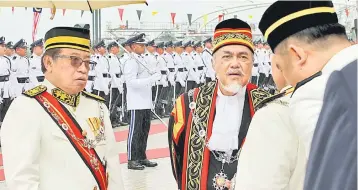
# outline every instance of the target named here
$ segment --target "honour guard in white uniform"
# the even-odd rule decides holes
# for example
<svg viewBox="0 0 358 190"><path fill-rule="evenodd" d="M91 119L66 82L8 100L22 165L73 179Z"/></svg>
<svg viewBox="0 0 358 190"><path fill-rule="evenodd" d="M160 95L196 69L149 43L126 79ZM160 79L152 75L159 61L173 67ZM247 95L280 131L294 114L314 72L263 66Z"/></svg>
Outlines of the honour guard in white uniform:
<svg viewBox="0 0 358 190"><path fill-rule="evenodd" d="M118 125L123 126L128 125L127 123L123 122L124 113L123 100L123 84L124 78L120 61L117 55L119 52L119 47L118 43L115 41L108 44L107 48L109 53L107 56L108 59L110 64L110 70L109 72L111 76L111 87L109 105L111 106L109 107L111 118L112 124L113 126Z"/></svg>
<svg viewBox="0 0 358 190"><path fill-rule="evenodd" d="M41 84L44 80L44 75L41 68L41 60L43 52L43 39L39 39L31 44L30 47L32 54L29 60L30 64L30 74L32 77L36 77L37 81L37 82L35 85Z"/></svg>
<svg viewBox="0 0 358 190"><path fill-rule="evenodd" d="M13 47L13 42L9 41L10 42L6 43L6 47L5 54L6 57L10 58L11 61L15 53L15 51Z"/></svg>
<svg viewBox="0 0 358 190"><path fill-rule="evenodd" d="M259 74L258 85L259 87L263 87L263 86L266 76L265 71L266 73L265 60L265 55L262 42L263 41L259 40L257 42L257 47L255 48L255 52L258 64L258 70Z"/></svg>
<svg viewBox="0 0 358 190"><path fill-rule="evenodd" d="M259 54L258 43L259 42L255 41L253 42L255 46L254 54L254 58L253 62L254 60L252 71L251 83L256 84L254 85L258 85L259 75L260 77L259 70L259 60L258 56Z"/></svg>
<svg viewBox="0 0 358 190"><path fill-rule="evenodd" d="M212 66L212 38L210 37L203 41L204 47L204 49L202 53L202 58L205 65L205 71L206 83L208 83L215 80L216 76L215 77L215 72Z"/></svg>
<svg viewBox="0 0 358 190"><path fill-rule="evenodd" d="M192 56L191 57L191 53L193 50L192 43L190 40L183 45L185 50L182 54L182 58L184 65L186 69L185 71L186 75L186 85L185 92L187 92L192 89L197 88L200 83L200 77L198 73L197 72L197 67Z"/></svg>
<svg viewBox="0 0 358 190"><path fill-rule="evenodd" d="M146 52L144 55L144 59L146 63L148 66L148 68L154 72L159 72L159 70L157 68L158 63L157 58L154 53L156 52L156 47L154 40L150 41L146 44ZM155 83L153 83L152 88L152 97L153 105L155 105L159 94L158 93L157 88L157 84Z"/></svg>
<svg viewBox="0 0 358 190"><path fill-rule="evenodd" d="M192 52L192 56L196 65L197 65L197 71L199 76L200 82L199 86L204 85L206 81L205 74L205 67L204 60L203 60L201 55L203 50L201 42L201 40L193 45L194 51Z"/></svg>
<svg viewBox="0 0 358 190"><path fill-rule="evenodd" d="M169 42L165 43L165 50L162 56L166 60L167 64L168 74L168 85L166 95L165 107L165 111L164 115L168 117L170 113L173 108L174 103L175 99L174 100L175 94L174 88L175 86L175 77L176 71L174 59L173 54L173 42L171 41L167 41Z"/></svg>
<svg viewBox="0 0 358 190"><path fill-rule="evenodd" d="M175 88L175 96L176 98L180 95L185 92L185 82L186 76L184 72L185 67L181 56L184 50L183 46L182 41L181 41L174 43L174 45L175 48L173 53L173 57L176 68L176 75L175 79L176 83Z"/></svg>
<svg viewBox="0 0 358 190"><path fill-rule="evenodd" d="M157 67L160 72L161 76L160 81L156 84L158 84L158 99L156 105L156 113L160 116L164 117L166 112L165 107L166 103L167 105L168 91L169 86L168 77L169 71L167 65L167 60L165 56L164 55L164 46L165 48L164 42L162 42L157 44L157 51L158 55L157 58L158 62L158 66Z"/></svg>
<svg viewBox="0 0 358 190"><path fill-rule="evenodd" d="M5 42L5 37L0 37L0 122L3 122L4 117L11 103L11 99L14 95L12 90L10 81L11 67L11 62L9 58L5 56L5 49L6 51Z"/></svg>
<svg viewBox="0 0 358 190"><path fill-rule="evenodd" d="M43 56L43 63L45 78L43 84L26 91L15 99L11 105L5 117L1 131L1 138L4 168L7 187L12 190L86 190L124 190L118 157L119 152L116 147L115 140L109 117L109 113L103 98L84 91L88 75L90 56L90 39L89 30L80 28L64 27L56 27L47 32L44 39L45 52Z"/></svg>
<svg viewBox="0 0 358 190"><path fill-rule="evenodd" d="M151 72L145 63L142 55L145 51L145 44L147 43L144 38L144 34L137 35L131 39L131 47L132 51L130 59L124 64L124 75L127 87L127 108L131 113L131 117L127 142L128 156L128 169L138 170L142 170L146 167L153 167L157 166L157 163L149 161L146 156L147 141L151 120L150 121L152 105L152 92L151 90L152 84L159 80L161 76L159 73L151 73Z"/></svg>
<svg viewBox="0 0 358 190"><path fill-rule="evenodd" d="M12 59L12 72L14 72L14 74L11 78L12 83L14 83L15 97L19 96L23 92L32 88L37 84L37 80L35 76L30 75L30 64L28 58L26 57L27 45L27 44L24 39L21 39L13 46L15 50L15 54Z"/></svg>
<svg viewBox="0 0 358 190"><path fill-rule="evenodd" d="M98 95L106 99L106 105L109 106L109 102L110 96L109 92L110 90L110 83L111 79L110 70L110 65L109 61L105 55L106 53L106 48L105 44L103 40L102 40L96 44L95 48L98 52L95 57L93 61L97 62L96 63L95 69L96 75L94 82L93 93Z"/></svg>

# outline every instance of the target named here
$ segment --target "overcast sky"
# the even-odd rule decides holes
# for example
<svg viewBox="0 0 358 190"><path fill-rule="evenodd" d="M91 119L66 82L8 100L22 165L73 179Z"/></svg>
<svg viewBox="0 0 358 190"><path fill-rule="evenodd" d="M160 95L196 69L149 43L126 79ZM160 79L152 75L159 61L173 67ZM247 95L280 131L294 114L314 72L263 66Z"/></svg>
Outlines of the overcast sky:
<svg viewBox="0 0 358 190"><path fill-rule="evenodd" d="M213 0L184 0L180 1L176 0L148 0L149 6L143 5L129 5L121 7L102 9L102 28L105 27L107 22L117 25L121 24L118 11L118 8L124 8L123 21L127 20L130 22L139 22L138 19L136 10L142 10L141 22L171 22L171 18L170 13L176 13L175 22L188 22L187 15L188 13L192 14L192 21L201 16L208 13L225 8L233 7L243 5L250 3L269 3L274 1L272 0L254 0L250 2L247 0L227 0L223 1ZM0 36L5 36L7 40L16 42L22 37L30 43L32 42L32 33L33 15L32 8L24 9L26 8L15 8L14 13L12 13L11 7L8 8L0 7ZM43 9L38 28L37 37L42 38L48 29L57 26L72 26L78 23L87 23L91 24L91 13L86 11L81 19L81 11L75 10L66 10L65 16L62 15L62 10L58 9L54 20L50 20L50 9ZM239 18L250 22L257 23L267 6L235 13ZM212 20L213 18L217 17L219 13L209 15L208 20ZM158 15L152 16L152 11L157 11ZM345 0L338 0L340 2L344 4ZM199 19L198 22L203 22L203 19ZM229 10L228 12L233 12Z"/></svg>

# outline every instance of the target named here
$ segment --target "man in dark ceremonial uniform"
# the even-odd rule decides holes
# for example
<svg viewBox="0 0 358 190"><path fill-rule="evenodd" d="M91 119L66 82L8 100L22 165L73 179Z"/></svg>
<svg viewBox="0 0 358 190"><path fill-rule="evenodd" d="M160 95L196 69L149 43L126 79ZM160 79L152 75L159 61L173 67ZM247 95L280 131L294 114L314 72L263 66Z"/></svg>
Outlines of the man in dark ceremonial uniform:
<svg viewBox="0 0 358 190"><path fill-rule="evenodd" d="M240 150L244 142L251 119L255 112L255 107L262 99L270 96L267 92L256 88L258 87L248 82L251 77L251 71L253 63L253 56L254 48L250 26L246 23L238 19L228 19L218 24L215 29L213 44L213 67L216 73L217 79L202 86L194 89L182 95L177 99L169 121L169 131L168 136L173 174L180 190L227 190L231 188L235 178Z"/></svg>

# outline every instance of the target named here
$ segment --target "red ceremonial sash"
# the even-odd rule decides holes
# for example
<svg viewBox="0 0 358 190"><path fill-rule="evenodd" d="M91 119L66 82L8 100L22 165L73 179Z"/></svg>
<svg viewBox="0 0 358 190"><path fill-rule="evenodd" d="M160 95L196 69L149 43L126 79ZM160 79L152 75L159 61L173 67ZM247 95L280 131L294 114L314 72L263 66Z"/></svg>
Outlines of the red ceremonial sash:
<svg viewBox="0 0 358 190"><path fill-rule="evenodd" d="M77 122L63 105L55 98L47 92L42 93L34 97L44 109L55 122L71 143L83 161L90 170L98 185L100 190L107 190L108 182L105 165L101 161L99 157L94 148L90 148L84 147L80 142L86 139L82 134L82 130L80 126Z"/></svg>

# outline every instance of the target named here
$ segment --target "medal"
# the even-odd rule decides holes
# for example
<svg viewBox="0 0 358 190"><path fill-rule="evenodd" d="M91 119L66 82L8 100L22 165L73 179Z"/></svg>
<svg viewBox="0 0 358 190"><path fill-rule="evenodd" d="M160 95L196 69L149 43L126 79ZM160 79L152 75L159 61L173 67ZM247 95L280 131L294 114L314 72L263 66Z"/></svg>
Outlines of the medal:
<svg viewBox="0 0 358 190"><path fill-rule="evenodd" d="M220 171L220 173L215 174L215 177L213 179L213 186L215 189L216 190L224 190L224 188L226 188L227 175L224 173L222 172L224 171Z"/></svg>

